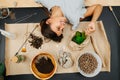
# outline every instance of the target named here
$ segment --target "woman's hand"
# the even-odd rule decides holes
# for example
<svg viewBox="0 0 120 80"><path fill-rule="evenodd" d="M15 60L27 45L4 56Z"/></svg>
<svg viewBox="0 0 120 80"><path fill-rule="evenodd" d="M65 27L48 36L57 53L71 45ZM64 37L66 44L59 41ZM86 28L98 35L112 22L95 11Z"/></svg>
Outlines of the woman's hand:
<svg viewBox="0 0 120 80"><path fill-rule="evenodd" d="M95 22L90 22L88 25L88 26L85 31L85 34L88 35L94 32L95 30Z"/></svg>

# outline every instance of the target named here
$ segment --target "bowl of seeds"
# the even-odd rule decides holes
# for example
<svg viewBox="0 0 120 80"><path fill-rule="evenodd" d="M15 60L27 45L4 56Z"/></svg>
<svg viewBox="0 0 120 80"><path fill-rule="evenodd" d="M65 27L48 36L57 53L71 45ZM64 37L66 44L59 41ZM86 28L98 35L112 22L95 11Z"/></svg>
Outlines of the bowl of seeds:
<svg viewBox="0 0 120 80"><path fill-rule="evenodd" d="M31 70L32 72L35 77L41 80L46 80L52 77L55 73L57 68L57 64L54 58L51 54L44 52L42 53L41 53L35 56L32 60L31 65L30 64Z"/></svg>
<svg viewBox="0 0 120 80"><path fill-rule="evenodd" d="M88 77L93 77L97 75L97 73L98 75L101 70L102 66L102 62L99 56L94 52L84 52L83 54L82 52L78 58L77 64L78 70L83 76Z"/></svg>

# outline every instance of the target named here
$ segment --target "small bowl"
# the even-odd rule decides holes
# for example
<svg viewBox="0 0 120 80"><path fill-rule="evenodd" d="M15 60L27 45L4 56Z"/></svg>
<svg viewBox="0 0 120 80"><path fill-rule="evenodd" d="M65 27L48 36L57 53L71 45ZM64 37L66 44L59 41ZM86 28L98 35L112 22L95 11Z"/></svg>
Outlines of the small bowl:
<svg viewBox="0 0 120 80"><path fill-rule="evenodd" d="M4 8L0 7L0 19L3 19L8 17L10 13L9 9L8 8Z"/></svg>
<svg viewBox="0 0 120 80"><path fill-rule="evenodd" d="M93 77L99 74L102 68L102 62L99 56L94 52L83 52L85 53L81 53L77 60L77 66L78 70L80 73L81 74L86 77ZM86 54L90 55L94 57L95 60L96 58L95 63L97 60L97 65L95 69L92 71L94 72L88 73L81 69L79 63L81 62L79 60L81 57L82 56L85 54ZM87 67L86 71L88 69ZM85 60L85 55L84 57ZM93 62L92 60L91 62ZM88 58L88 60L89 60L89 59ZM87 62L86 61L86 63L87 63ZM84 68L85 68L85 67L84 66ZM93 69L93 68L92 67L92 69ZM90 68L90 70L91 70L91 69Z"/></svg>
<svg viewBox="0 0 120 80"><path fill-rule="evenodd" d="M32 61L30 65L31 70L34 76L39 79L45 80L51 78L55 73L57 68L57 64L54 58L51 54L47 53L41 53L37 55L32 59ZM35 62L36 64L36 60L38 60L38 58L42 57L40 56L45 56L51 60L51 61L54 66L54 67L50 73L43 73L39 71L38 70L36 67Z"/></svg>

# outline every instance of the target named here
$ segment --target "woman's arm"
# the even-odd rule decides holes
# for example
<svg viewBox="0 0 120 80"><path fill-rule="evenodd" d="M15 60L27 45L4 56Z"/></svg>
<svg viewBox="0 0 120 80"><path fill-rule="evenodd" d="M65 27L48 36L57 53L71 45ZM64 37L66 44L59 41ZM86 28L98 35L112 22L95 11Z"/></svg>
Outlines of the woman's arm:
<svg viewBox="0 0 120 80"><path fill-rule="evenodd" d="M86 34L89 34L95 31L95 23L101 14L103 7L99 4L98 4L88 7L86 13L85 12L84 17L87 17L92 15L92 18L90 24L89 24L87 29L86 30Z"/></svg>
<svg viewBox="0 0 120 80"><path fill-rule="evenodd" d="M101 14L103 7L99 4L95 4L97 5L93 5L87 8L87 11L84 15L84 17L87 17L92 15L93 16L91 22L95 22L99 17Z"/></svg>

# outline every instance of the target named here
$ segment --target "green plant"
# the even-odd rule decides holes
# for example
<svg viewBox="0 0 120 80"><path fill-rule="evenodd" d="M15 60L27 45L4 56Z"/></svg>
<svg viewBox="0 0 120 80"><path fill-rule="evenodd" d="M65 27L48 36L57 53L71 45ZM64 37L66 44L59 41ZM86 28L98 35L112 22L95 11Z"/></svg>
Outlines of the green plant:
<svg viewBox="0 0 120 80"><path fill-rule="evenodd" d="M2 76L4 72L5 68L4 64L0 62L0 76Z"/></svg>
<svg viewBox="0 0 120 80"><path fill-rule="evenodd" d="M78 44L81 44L86 38L85 32L82 32L76 31L75 35L73 36L72 41Z"/></svg>

